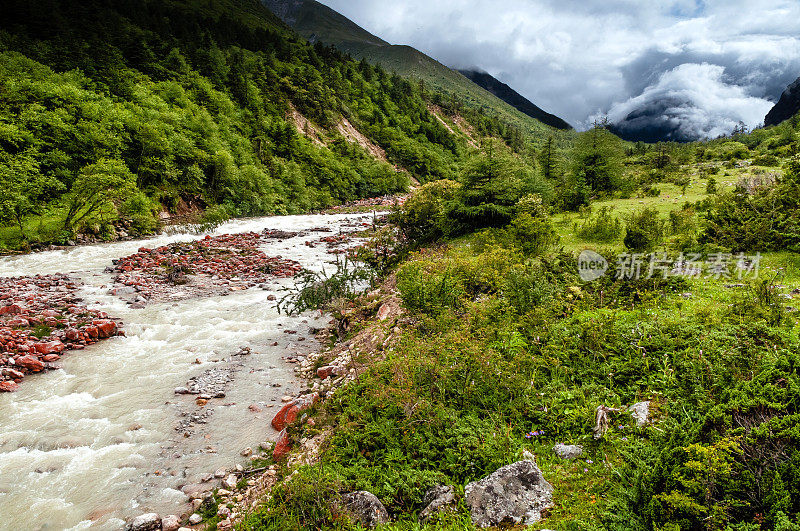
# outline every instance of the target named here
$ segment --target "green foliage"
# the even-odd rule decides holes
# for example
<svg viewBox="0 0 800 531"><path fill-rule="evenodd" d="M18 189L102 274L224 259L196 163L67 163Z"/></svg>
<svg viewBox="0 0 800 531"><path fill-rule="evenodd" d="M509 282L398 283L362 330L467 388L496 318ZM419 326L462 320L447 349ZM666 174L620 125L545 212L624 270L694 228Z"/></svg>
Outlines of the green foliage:
<svg viewBox="0 0 800 531"><path fill-rule="evenodd" d="M354 299L364 286L372 280L372 274L367 270L352 263L347 257L341 258L337 255L336 266L336 271L330 275L325 272L319 273L307 270L301 271L294 287L287 289L288 293L277 303L278 312L283 311L289 315L301 313L305 311L320 308L329 310L332 304Z"/></svg>
<svg viewBox="0 0 800 531"><path fill-rule="evenodd" d="M64 227L69 230L77 224L90 221L95 216L104 217L115 217L117 205L134 193L136 178L121 160L104 158L95 163L83 167L72 185L66 199L67 210L64 220Z"/></svg>
<svg viewBox="0 0 800 531"><path fill-rule="evenodd" d="M595 215L585 220L577 229L577 233L580 238L584 240L605 243L610 243L619 239L622 234L623 228L622 222L617 217L613 215L613 211L608 207L602 207Z"/></svg>
<svg viewBox="0 0 800 531"><path fill-rule="evenodd" d="M344 118L386 153L391 163L400 166L422 182L453 177L464 156L466 140L451 134L428 110L430 95L420 85L377 68L356 64L335 49L298 40L262 6L214 0L202 8L182 0L158 4L140 1L111 5L59 0L50 6L52 15L43 21L23 2L12 0L0 25L0 163L17 165L4 173L14 176L19 185L7 184L1 222L25 226L22 222L50 211L72 210L77 206L68 194L82 170L105 159L121 161L135 177L138 190L169 208L183 198L215 207L221 205L228 216L298 213L369 196L378 196L405 190L409 183L409 173L396 170L333 131ZM132 224L141 232L154 230L140 203L112 210L109 202L87 214L82 222L102 213L103 224ZM459 111L481 135L496 135L521 149L521 132L493 117L463 108ZM287 116L294 114L293 107L311 122L300 132ZM73 226L84 211L66 214L66 224ZM438 98L449 109L461 109L458 100ZM25 188L24 196L11 190Z"/></svg>
<svg viewBox="0 0 800 531"><path fill-rule="evenodd" d="M631 213L626 219L625 237L623 242L626 248L635 252L645 252L651 250L662 241L665 233L665 224L656 210L648 208L637 212Z"/></svg>
<svg viewBox="0 0 800 531"><path fill-rule="evenodd" d="M17 225L23 240L28 240L24 224L27 218L33 215L40 214L44 209L42 198L48 194L58 190L62 186L54 177L41 174L39 165L33 153L27 152L12 156L0 152L0 222L13 223Z"/></svg>
<svg viewBox="0 0 800 531"><path fill-rule="evenodd" d="M774 185L761 186L751 191L740 187L731 193L721 194L711 209L705 215L705 227L699 241L721 245L736 251L751 252L755 250L774 250L779 249L800 250L800 220L796 206L800 200L800 159L795 158L787 166L784 176Z"/></svg>
<svg viewBox="0 0 800 531"><path fill-rule="evenodd" d="M461 185L454 181L442 180L425 184L418 189L409 197L401 208L393 214L392 220L409 240L424 243L434 241L450 234L450 227L449 210Z"/></svg>
<svg viewBox="0 0 800 531"><path fill-rule="evenodd" d="M547 180L556 179L560 176L562 161L555 145L554 139L551 135L544 144L537 155L536 159L542 176Z"/></svg>
<svg viewBox="0 0 800 531"><path fill-rule="evenodd" d="M455 224L454 231L465 233L488 227L502 227L508 224L514 216L517 204L524 196L534 193L547 200L552 194L550 183L543 182L521 161L502 146L490 140L482 152L472 157L465 166L460 179L461 185L449 215Z"/></svg>
<svg viewBox="0 0 800 531"><path fill-rule="evenodd" d="M576 178L582 178L587 186L594 192L610 192L619 188L621 184L623 151L621 140L602 127L597 126L589 131L578 136L572 156L573 160L573 172Z"/></svg>
<svg viewBox="0 0 800 531"><path fill-rule="evenodd" d="M514 246L520 249L523 254L527 256L539 256L548 251L551 247L557 243L559 238L557 234L549 220L546 216L536 216L527 212L523 212L516 215L508 227L508 231L512 238Z"/></svg>

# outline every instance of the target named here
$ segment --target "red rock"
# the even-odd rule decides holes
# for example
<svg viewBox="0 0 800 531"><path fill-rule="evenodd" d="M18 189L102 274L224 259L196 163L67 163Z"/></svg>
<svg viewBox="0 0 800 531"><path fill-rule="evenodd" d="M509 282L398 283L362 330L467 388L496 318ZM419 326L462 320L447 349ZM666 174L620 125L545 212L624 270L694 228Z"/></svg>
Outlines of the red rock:
<svg viewBox="0 0 800 531"><path fill-rule="evenodd" d="M53 342L38 343L34 346L37 353L43 354L47 354L60 353L65 349L65 345L59 341L51 341Z"/></svg>
<svg viewBox="0 0 800 531"><path fill-rule="evenodd" d="M339 371L338 367L334 366L325 366L317 369L316 374L321 379L326 379L332 375L337 375Z"/></svg>
<svg viewBox="0 0 800 531"><path fill-rule="evenodd" d="M65 335L66 339L67 339L71 341L75 341L79 339L79 331L74 328L70 328L66 330Z"/></svg>
<svg viewBox="0 0 800 531"><path fill-rule="evenodd" d="M57 354L49 354L44 356L43 355L42 360L45 362L52 362L56 361L60 359L60 356Z"/></svg>
<svg viewBox="0 0 800 531"><path fill-rule="evenodd" d="M18 304L8 305L0 308L0 315L7 314L13 315L17 315L22 313L22 309Z"/></svg>
<svg viewBox="0 0 800 531"><path fill-rule="evenodd" d="M85 332L92 338L98 338L99 336L99 330L96 326L90 326L85 328Z"/></svg>
<svg viewBox="0 0 800 531"><path fill-rule="evenodd" d="M319 393L314 393L293 400L285 405L276 415L271 422L272 427L279 431L284 430L287 426L295 421L300 412L309 408L315 404L319 399Z"/></svg>
<svg viewBox="0 0 800 531"><path fill-rule="evenodd" d="M28 320L20 317L21 318L14 318L10 319L7 323L7 326L14 327L26 327L30 326L30 324Z"/></svg>
<svg viewBox="0 0 800 531"><path fill-rule="evenodd" d="M59 316L58 312L54 310L50 309L47 309L42 312L41 313L42 316L48 318L54 318Z"/></svg>
<svg viewBox="0 0 800 531"><path fill-rule="evenodd" d="M393 311L392 307L389 303L385 303L378 309L377 316L380 321L384 321L388 319L392 315Z"/></svg>
<svg viewBox="0 0 800 531"><path fill-rule="evenodd" d="M279 461L286 457L291 450L291 440L288 434L285 429L280 432L276 441L275 446L273 450L273 458L275 461Z"/></svg>
<svg viewBox="0 0 800 531"><path fill-rule="evenodd" d="M110 320L96 320L92 322L95 328L96 327L98 331L98 338L108 338L113 336L117 330L117 326L116 323Z"/></svg>
<svg viewBox="0 0 800 531"><path fill-rule="evenodd" d="M14 369L9 368L5 368L2 370L2 374L15 380L24 378L24 374L21 372Z"/></svg>
<svg viewBox="0 0 800 531"><path fill-rule="evenodd" d="M24 356L16 358L16 365L23 367L31 372L38 372L44 370L44 364L40 360L29 355Z"/></svg>
<svg viewBox="0 0 800 531"><path fill-rule="evenodd" d="M0 381L0 392L13 392L17 390L19 386L15 383L11 381Z"/></svg>

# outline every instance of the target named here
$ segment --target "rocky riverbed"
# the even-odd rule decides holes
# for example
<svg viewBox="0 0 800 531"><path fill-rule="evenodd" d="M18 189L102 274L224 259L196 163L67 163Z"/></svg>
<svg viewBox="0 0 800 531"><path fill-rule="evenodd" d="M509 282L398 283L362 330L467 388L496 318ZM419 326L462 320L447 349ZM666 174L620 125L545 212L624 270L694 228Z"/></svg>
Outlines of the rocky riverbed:
<svg viewBox="0 0 800 531"><path fill-rule="evenodd" d="M0 307L20 307L5 311L0 322L25 318L1 329L8 332L2 357L17 363L19 345L29 349L55 341L82 352L62 357L47 375L27 376L15 393L0 394L0 529L120 529L132 518L148 512L177 516L191 514L193 492L217 486L209 477L224 469L226 479L248 463L251 453L275 440L279 432L270 425L275 413L301 392L295 368L320 348L314 336L330 319L316 311L296 317L277 313L275 298L294 283L289 273L301 267L319 271L335 267L328 251L348 245L339 233L355 233L372 224L372 216L336 215L252 219L232 222L207 235L174 234L143 241L84 246L0 259L0 279L4 287ZM221 282L212 289L180 294L186 284L163 280L176 249L175 261L187 263L186 276ZM145 293L146 305L119 291L130 288L119 276L134 274L145 280L136 296ZM228 259L241 261L237 268L206 270L220 247ZM117 334L124 321L124 335L103 342L100 338ZM335 235L337 242L305 245ZM127 272L118 266L142 260ZM14 372L3 380L16 384Z"/></svg>
<svg viewBox="0 0 800 531"><path fill-rule="evenodd" d="M118 325L106 312L85 307L77 295L78 283L67 275L55 274L29 277L0 277L0 392L15 392L26 375L60 368L55 363L68 350L80 350L98 341L122 334Z"/></svg>

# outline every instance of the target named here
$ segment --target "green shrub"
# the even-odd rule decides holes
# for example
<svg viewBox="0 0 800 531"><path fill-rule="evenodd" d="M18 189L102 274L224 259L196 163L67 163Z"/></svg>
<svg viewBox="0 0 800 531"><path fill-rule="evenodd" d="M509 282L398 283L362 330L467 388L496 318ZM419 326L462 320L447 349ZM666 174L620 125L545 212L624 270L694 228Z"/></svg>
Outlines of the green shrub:
<svg viewBox="0 0 800 531"><path fill-rule="evenodd" d="M409 241L423 243L434 241L449 234L450 230L448 213L454 199L461 185L454 181L442 180L429 183L422 186L411 195L400 209L393 213L392 220L400 229Z"/></svg>
<svg viewBox="0 0 800 531"><path fill-rule="evenodd" d="M142 235L152 233L158 226L158 220L154 214L158 206L142 192L136 192L122 203L119 209L120 216L130 222L130 227L133 233Z"/></svg>
<svg viewBox="0 0 800 531"><path fill-rule="evenodd" d="M664 221L660 218L656 210L648 208L638 212L633 213L626 218L626 233L623 242L626 248L635 252L643 252L650 251L663 240L665 229Z"/></svg>
<svg viewBox="0 0 800 531"><path fill-rule="evenodd" d="M511 236L515 246L521 250L524 255L529 256L538 256L543 254L558 242L559 238L555 230L549 220L544 217L536 217L527 212L523 212L515 216L507 230Z"/></svg>
<svg viewBox="0 0 800 531"><path fill-rule="evenodd" d="M610 243L619 239L622 234L623 228L622 222L614 215L611 208L604 206L598 211L596 215L588 219L576 229L578 235L582 240L606 243Z"/></svg>
<svg viewBox="0 0 800 531"><path fill-rule="evenodd" d="M761 186L753 189L751 194L747 189L739 187L734 191L717 196L711 208L704 214L705 226L700 238L700 243L712 243L729 248L736 252L750 252L772 250L800 250L800 211L796 208L800 200L800 158L795 157L787 166L784 176L773 186Z"/></svg>
<svg viewBox="0 0 800 531"><path fill-rule="evenodd" d="M401 267L397 274L397 286L404 304L408 310L437 315L447 308L457 310L462 307L465 291L460 279L449 268L442 271L435 270L431 264L423 261L416 261L408 263Z"/></svg>

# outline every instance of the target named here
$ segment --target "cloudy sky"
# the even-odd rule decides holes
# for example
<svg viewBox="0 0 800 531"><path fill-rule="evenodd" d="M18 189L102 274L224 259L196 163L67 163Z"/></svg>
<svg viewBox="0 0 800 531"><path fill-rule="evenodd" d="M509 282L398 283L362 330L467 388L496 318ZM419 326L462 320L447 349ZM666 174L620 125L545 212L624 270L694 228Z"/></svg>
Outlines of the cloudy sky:
<svg viewBox="0 0 800 531"><path fill-rule="evenodd" d="M501 79L548 112L553 112L582 130L594 116L607 115L615 122L640 109L657 107L667 118L679 121L687 134L713 136L730 131L740 119L751 127L760 123L784 88L800 75L800 0L348 0L321 1L392 44L410 44L451 67L478 67Z"/></svg>

